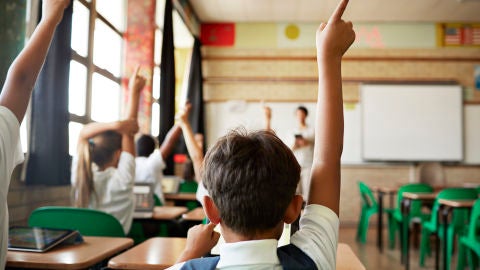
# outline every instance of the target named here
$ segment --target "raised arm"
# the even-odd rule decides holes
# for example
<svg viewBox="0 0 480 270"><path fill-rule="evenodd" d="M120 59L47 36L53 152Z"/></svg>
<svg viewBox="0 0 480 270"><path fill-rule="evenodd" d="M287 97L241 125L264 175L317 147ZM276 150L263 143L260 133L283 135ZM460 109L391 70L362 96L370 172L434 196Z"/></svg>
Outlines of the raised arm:
<svg viewBox="0 0 480 270"><path fill-rule="evenodd" d="M130 79L128 88L129 94L129 98L127 106L126 115L126 119L131 121L135 121L137 123L139 100L140 93L144 86L146 82L145 78L139 75L139 71L140 67L137 66ZM126 133L122 133L122 150L129 153L135 157L135 151L134 134Z"/></svg>
<svg viewBox="0 0 480 270"><path fill-rule="evenodd" d="M194 134L190 124L188 120L188 116L191 109L191 104L187 103L183 109L178 113L177 118L182 129L183 134L187 148L189 154L193 164L195 175L195 179L197 182L201 182L200 175L200 169L202 165L204 157L202 148L200 146L197 142Z"/></svg>
<svg viewBox="0 0 480 270"><path fill-rule="evenodd" d="M64 9L69 5L70 0L44 0L42 7L42 19L32 35L30 40L26 46L17 57L9 68L8 74L0 96L0 106L5 106L15 114L19 122L21 122L25 114L29 102L30 96L36 81L38 75L44 62L52 39L56 28L63 16Z"/></svg>
<svg viewBox="0 0 480 270"><path fill-rule="evenodd" d="M319 85L316 115L316 130L314 148L314 160L312 166L312 176L308 204L318 204L326 206L332 210L338 215L339 211L340 187L340 162L343 146L343 111L341 65L341 60L343 55L354 41L355 35L351 22L344 22L341 18L344 11L348 4L348 0L342 0L326 24L321 24L316 33L317 59L319 78Z"/></svg>
<svg viewBox="0 0 480 270"><path fill-rule="evenodd" d="M270 131L272 131L271 125L271 121L272 115L271 108L268 106L264 105L263 107L264 111L265 125L265 130Z"/></svg>
<svg viewBox="0 0 480 270"><path fill-rule="evenodd" d="M80 133L79 137L79 141L82 142L94 137L97 135L106 131L114 131L118 132L122 134L127 134L133 137L138 130L138 125L136 120L132 119L127 119L127 120L105 123L90 123L84 126Z"/></svg>
<svg viewBox="0 0 480 270"><path fill-rule="evenodd" d="M178 125L174 125L169 131L166 136L160 147L160 152L162 156L163 160L165 160L172 152L182 132L182 128Z"/></svg>

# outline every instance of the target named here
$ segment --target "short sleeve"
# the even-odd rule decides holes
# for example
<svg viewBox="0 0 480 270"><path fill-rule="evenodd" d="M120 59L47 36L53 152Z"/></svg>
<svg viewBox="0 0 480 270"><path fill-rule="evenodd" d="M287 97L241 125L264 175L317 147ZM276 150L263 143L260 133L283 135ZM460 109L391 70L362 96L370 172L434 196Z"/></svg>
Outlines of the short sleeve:
<svg viewBox="0 0 480 270"><path fill-rule="evenodd" d="M160 171L160 172L164 170L166 167L165 163L161 154L159 150L155 150L147 159L148 167L153 169L155 172Z"/></svg>
<svg viewBox="0 0 480 270"><path fill-rule="evenodd" d="M339 219L337 215L330 209L324 206L318 205L307 205L300 220L300 230L293 235L291 239L291 243L299 248L309 256L316 264L318 269L335 269L336 263L336 254L338 241Z"/></svg>
<svg viewBox="0 0 480 270"><path fill-rule="evenodd" d="M24 160L23 153L21 148L20 139L20 124L14 114L8 108L0 106L0 144L1 162L5 162L2 166L8 174L11 174L15 166L22 162Z"/></svg>
<svg viewBox="0 0 480 270"><path fill-rule="evenodd" d="M133 185L135 178L135 158L130 153L126 152L122 152L120 156L119 162L117 167L115 171L115 177L111 178L114 179L119 182L117 183L119 188L121 189L125 189L129 188Z"/></svg>

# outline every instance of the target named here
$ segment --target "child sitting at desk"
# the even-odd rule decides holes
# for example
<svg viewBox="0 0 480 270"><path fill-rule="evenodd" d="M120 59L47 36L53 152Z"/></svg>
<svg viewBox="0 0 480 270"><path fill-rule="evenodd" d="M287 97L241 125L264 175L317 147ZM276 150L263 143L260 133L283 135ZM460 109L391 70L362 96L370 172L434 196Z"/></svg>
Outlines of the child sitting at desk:
<svg viewBox="0 0 480 270"><path fill-rule="evenodd" d="M134 206L134 199L133 188L135 177L135 147L133 138L138 129L137 117L138 109L139 94L145 83L145 79L138 75L138 66L130 80L129 88L130 94L126 120L109 123L91 123L85 126L80 133L78 145L78 156L72 161L72 179L74 203L76 207L86 207L103 211L112 215L117 218L123 227L125 234L129 232L133 218Z"/></svg>
<svg viewBox="0 0 480 270"><path fill-rule="evenodd" d="M136 144L137 156L135 160L136 164L136 171L135 182L140 183L149 183L154 185L154 192L157 196L162 204L165 204L161 181L163 177L163 171L166 166L164 161L172 152L176 143L180 137L181 129L178 125L174 125L169 131L159 149L155 151L156 143L154 138L150 135L143 134L137 139Z"/></svg>
<svg viewBox="0 0 480 270"><path fill-rule="evenodd" d="M23 160L23 154L21 150L19 138L20 126L27 108L32 90L35 84L38 75L43 65L52 39L56 28L62 19L64 10L69 4L70 0L44 0L42 7L42 18L26 46L17 57L11 65L0 95L0 269L5 269L8 238L8 217L7 196L11 175L14 167Z"/></svg>
<svg viewBox="0 0 480 270"><path fill-rule="evenodd" d="M291 244L277 249L277 243L283 228L283 223L291 223L299 216L303 200L301 196L294 194L299 181L301 169L292 152L273 132L261 131L249 133L234 131L219 140L206 154L204 164L203 181L211 197L204 197L204 209L212 224L198 226L190 229L185 250L177 261L186 263L174 265L172 269L219 269L232 267L246 269L335 269L339 222L340 174L340 160L343 144L343 119L341 61L343 55L356 38L351 22L344 22L341 18L349 0L342 0L327 23L318 27L316 39L319 76L319 86L316 116L317 126L314 148L314 161L312 167L310 192L306 207L300 221L300 230L291 237ZM196 259L207 253L216 243L218 236L213 230L214 224L220 224L222 234L226 243L220 247L220 256Z"/></svg>

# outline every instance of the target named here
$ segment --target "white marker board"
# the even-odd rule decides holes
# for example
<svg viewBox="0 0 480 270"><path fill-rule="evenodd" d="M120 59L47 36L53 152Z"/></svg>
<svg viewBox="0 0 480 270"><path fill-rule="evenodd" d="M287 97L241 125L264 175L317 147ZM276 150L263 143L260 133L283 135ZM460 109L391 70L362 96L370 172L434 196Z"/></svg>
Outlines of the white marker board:
<svg viewBox="0 0 480 270"><path fill-rule="evenodd" d="M461 86L455 85L361 85L361 93L362 111L361 115L362 127L362 155L363 159L375 161L462 161L464 157L463 152L463 98Z"/></svg>
<svg viewBox="0 0 480 270"><path fill-rule="evenodd" d="M206 104L206 138L208 146L212 146L218 138L224 135L230 130L242 125L248 130L257 130L265 128L263 105L259 102L231 101L229 102L212 102ZM314 118L316 103L312 102L305 103L283 102L268 102L267 105L272 108L272 127L280 138L290 147L294 140L294 135L293 131L296 124L295 112L297 107L301 105L305 106L309 112L307 119L307 124L314 125ZM344 109L345 124L344 147L342 158L342 164L353 164L362 163L360 147L360 110L358 104L350 104Z"/></svg>
<svg viewBox="0 0 480 270"><path fill-rule="evenodd" d="M480 164L480 105L465 105L464 108L465 143L465 157L464 164Z"/></svg>

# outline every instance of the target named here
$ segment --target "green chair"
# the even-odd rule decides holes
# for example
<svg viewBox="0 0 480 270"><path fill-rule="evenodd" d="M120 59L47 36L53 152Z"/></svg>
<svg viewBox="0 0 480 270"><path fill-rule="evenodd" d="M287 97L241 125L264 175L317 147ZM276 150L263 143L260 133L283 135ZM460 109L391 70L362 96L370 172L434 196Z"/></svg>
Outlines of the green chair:
<svg viewBox="0 0 480 270"><path fill-rule="evenodd" d="M121 237L126 237L122 226L120 223L115 217L107 213L100 211L91 209L70 207L48 206L35 209L31 214L28 221L28 225L34 227L40 227L64 229L71 229L78 230L83 236L98 236Z"/></svg>
<svg viewBox="0 0 480 270"><path fill-rule="evenodd" d="M478 196L476 190L471 188L449 188L441 191L437 196L434 203L430 220L422 222L419 265L423 268L426 254L431 254L430 243L430 235L434 233L441 238L443 238L443 227L442 223L437 229L437 223L439 206L438 199L476 199ZM447 228L447 256L446 260L448 265L450 265L452 252L453 252L454 239L455 235L461 233L464 229L467 223L468 215L468 209L454 209L453 211L452 218Z"/></svg>
<svg viewBox="0 0 480 270"><path fill-rule="evenodd" d="M405 235L399 230L400 226L403 222L404 217L401 210L401 204L403 197L403 192L428 193L432 193L433 189L430 185L422 183L414 183L412 184L407 184L400 187L397 193L397 206L389 212L388 211L389 225L389 246L392 250L395 246L396 235L396 231L399 231L400 238L401 244L402 254L405 254L407 248L406 244L407 240L407 236ZM418 218L421 220L425 220L430 216L421 212L422 201L412 201L408 218L408 224L410 224L413 219Z"/></svg>
<svg viewBox="0 0 480 270"><path fill-rule="evenodd" d="M361 208L360 219L357 226L357 231L356 240L362 243L366 243L366 239L368 230L369 220L371 216L378 213L378 204L370 188L363 182L359 181L358 184L360 192L361 198Z"/></svg>
<svg viewBox="0 0 480 270"><path fill-rule="evenodd" d="M159 198L155 193L154 196L154 205L157 206L161 206L163 205Z"/></svg>
<svg viewBox="0 0 480 270"><path fill-rule="evenodd" d="M185 181L185 180L181 182L179 188L179 193L194 193L196 192L198 187L198 183L195 181Z"/></svg>
<svg viewBox="0 0 480 270"><path fill-rule="evenodd" d="M463 270L465 266L465 258L468 254L470 269L478 269L478 261L480 257L480 234L476 233L480 230L480 199L477 199L472 209L472 210L468 227L467 234L460 237L459 243L458 262L457 266L457 270Z"/></svg>

